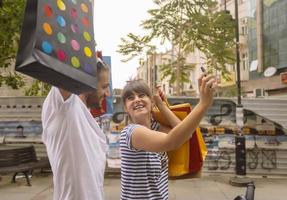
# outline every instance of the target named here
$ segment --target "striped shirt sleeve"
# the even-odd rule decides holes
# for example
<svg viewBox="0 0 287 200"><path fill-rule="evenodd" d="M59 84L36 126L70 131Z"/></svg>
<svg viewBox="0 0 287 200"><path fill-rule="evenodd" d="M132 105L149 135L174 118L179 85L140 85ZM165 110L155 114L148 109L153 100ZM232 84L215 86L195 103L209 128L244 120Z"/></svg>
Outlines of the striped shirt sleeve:
<svg viewBox="0 0 287 200"><path fill-rule="evenodd" d="M134 151L138 150L136 149L132 146L132 142L131 139L134 132L134 129L138 127L141 127L141 125L135 124L131 124L127 126L124 131L126 135L125 142L126 140L127 147L131 150L136 150Z"/></svg>

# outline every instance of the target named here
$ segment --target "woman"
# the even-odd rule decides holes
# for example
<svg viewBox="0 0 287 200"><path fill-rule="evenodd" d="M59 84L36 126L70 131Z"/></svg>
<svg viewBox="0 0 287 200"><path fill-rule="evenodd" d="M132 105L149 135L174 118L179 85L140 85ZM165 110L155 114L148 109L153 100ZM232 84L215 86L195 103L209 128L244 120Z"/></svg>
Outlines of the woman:
<svg viewBox="0 0 287 200"><path fill-rule="evenodd" d="M202 75L199 81L200 101L193 109L191 113L182 121L177 118L161 100L159 96L155 96L153 101L151 92L149 88L144 82L139 80L131 81L126 85L123 91L122 96L125 111L128 113L132 123L123 129L121 136L120 146L121 154L121 199L168 199L168 160L166 151L174 150L180 146L189 139L201 120L208 108L213 103L213 92L217 85L214 76L208 75ZM163 126L152 120L152 108L154 103L157 106L163 116L165 116L171 127Z"/></svg>

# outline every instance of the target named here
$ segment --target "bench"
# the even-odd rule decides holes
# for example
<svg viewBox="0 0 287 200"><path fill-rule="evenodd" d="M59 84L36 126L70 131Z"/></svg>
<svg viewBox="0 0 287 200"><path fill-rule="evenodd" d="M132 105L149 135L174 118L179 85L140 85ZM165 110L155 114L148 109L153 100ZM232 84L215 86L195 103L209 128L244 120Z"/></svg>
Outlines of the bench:
<svg viewBox="0 0 287 200"><path fill-rule="evenodd" d="M35 146L22 147L18 147L14 148L10 146L9 148L1 148L0 151L0 174L3 174L14 173L12 180L13 183L17 182L16 181L16 177L18 173L23 173L25 176L27 183L28 186L32 186L29 179L29 175L31 175L34 169L41 169L46 168L50 166L49 161L46 157L46 159L37 160L36 153L34 147Z"/></svg>

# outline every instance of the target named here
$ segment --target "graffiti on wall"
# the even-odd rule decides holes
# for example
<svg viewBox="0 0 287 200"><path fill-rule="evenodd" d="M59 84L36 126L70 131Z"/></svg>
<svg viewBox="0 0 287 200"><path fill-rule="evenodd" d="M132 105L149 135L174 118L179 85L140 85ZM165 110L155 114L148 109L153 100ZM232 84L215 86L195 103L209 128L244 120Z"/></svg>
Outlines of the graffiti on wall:
<svg viewBox="0 0 287 200"><path fill-rule="evenodd" d="M286 155L287 147L287 136L273 136L259 135L255 136L250 135L245 137L246 139L246 165L247 173L276 173L286 173L287 165L286 161L287 157ZM236 163L235 150L234 135L221 135L220 137L216 136L213 136L213 140L208 139L208 154L206 158L204 166L204 170L212 172L221 172L225 171L234 172Z"/></svg>

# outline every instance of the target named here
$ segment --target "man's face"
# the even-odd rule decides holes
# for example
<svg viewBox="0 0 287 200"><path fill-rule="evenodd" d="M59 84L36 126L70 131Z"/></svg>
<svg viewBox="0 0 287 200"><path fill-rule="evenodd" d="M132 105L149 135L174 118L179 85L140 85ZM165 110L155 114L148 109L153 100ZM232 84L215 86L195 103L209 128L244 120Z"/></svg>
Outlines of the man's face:
<svg viewBox="0 0 287 200"><path fill-rule="evenodd" d="M97 108L97 109L101 108L102 102L106 96L109 96L110 94L109 85L110 87L109 72L108 70L104 70L99 74L98 81L98 86L96 91L87 93L86 96L87 97L86 100L87 106L90 108Z"/></svg>

